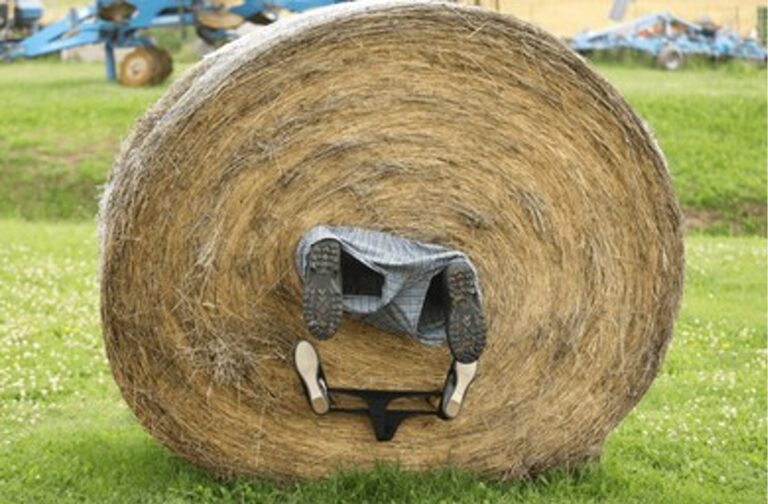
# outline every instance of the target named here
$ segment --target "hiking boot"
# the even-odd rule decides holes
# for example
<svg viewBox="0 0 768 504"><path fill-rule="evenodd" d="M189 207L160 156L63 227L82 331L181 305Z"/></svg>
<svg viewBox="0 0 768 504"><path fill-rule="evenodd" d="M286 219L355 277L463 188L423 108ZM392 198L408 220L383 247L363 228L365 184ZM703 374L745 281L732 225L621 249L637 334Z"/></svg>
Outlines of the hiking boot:
<svg viewBox="0 0 768 504"><path fill-rule="evenodd" d="M341 323L343 309L341 263L341 247L338 241L331 239L326 239L317 242L311 246L308 256L307 269L304 281L303 306L303 314L305 322L310 333L320 340L327 340L335 334Z"/></svg>
<svg viewBox="0 0 768 504"><path fill-rule="evenodd" d="M477 361L466 364L454 360L444 386L442 399L440 405L440 410L443 416L448 419L453 419L459 414L466 396L468 388L476 376L477 370Z"/></svg>
<svg viewBox="0 0 768 504"><path fill-rule="evenodd" d="M486 341L486 328L474 271L466 262L455 262L448 265L445 270L445 276L449 300L449 305L447 313L446 330L448 343L455 360L463 364L468 364L477 360L483 351Z"/></svg>
<svg viewBox="0 0 768 504"><path fill-rule="evenodd" d="M313 345L308 342L302 340L297 345L294 352L295 364L311 407L314 412L321 415L327 413L330 408L330 402L324 377L321 368L319 357Z"/></svg>

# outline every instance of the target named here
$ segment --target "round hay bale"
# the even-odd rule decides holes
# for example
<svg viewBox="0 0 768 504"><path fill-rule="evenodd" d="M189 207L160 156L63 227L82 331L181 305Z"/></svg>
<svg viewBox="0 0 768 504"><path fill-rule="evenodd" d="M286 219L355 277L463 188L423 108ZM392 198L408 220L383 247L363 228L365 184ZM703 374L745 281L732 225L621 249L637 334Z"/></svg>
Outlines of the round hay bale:
<svg viewBox="0 0 768 504"><path fill-rule="evenodd" d="M407 468L425 469L448 465L503 477L518 477L596 456L607 435L641 398L655 376L671 336L682 288L683 253L680 216L663 157L645 126L613 88L554 37L516 19L480 9L441 3L343 3L278 23L224 47L187 72L138 123L116 162L102 204L102 300L104 339L115 378L127 402L150 433L180 455L221 475L246 474L316 477L343 466L368 467L378 460L397 461ZM309 336L302 322L302 287L293 262L299 237L318 224L358 226L441 244L466 252L478 269L483 286L489 342L463 412L453 422L425 416L406 420L392 442L376 442L365 417L339 414L318 417L311 413L290 359L293 345ZM440 387L451 358L446 347L426 347L407 337L384 332L348 317L333 340L317 343L327 375L335 386L422 389Z"/></svg>

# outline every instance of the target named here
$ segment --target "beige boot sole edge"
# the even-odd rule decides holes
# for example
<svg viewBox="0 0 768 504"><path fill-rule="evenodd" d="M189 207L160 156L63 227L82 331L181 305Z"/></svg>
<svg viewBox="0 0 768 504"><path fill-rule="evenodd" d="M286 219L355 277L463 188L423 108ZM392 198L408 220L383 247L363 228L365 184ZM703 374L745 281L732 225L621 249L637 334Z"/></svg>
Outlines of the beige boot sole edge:
<svg viewBox="0 0 768 504"><path fill-rule="evenodd" d="M327 395L321 386L318 380L319 366L319 357L313 345L307 341L302 340L298 343L295 350L295 363L297 371L305 386L313 411L318 414L324 414L329 411L330 406Z"/></svg>
<svg viewBox="0 0 768 504"><path fill-rule="evenodd" d="M477 361L468 363L455 362L454 367L456 378L456 383L450 396L445 403L443 408L443 412L447 418L453 419L458 415L462 407L469 386L475 378L477 371Z"/></svg>

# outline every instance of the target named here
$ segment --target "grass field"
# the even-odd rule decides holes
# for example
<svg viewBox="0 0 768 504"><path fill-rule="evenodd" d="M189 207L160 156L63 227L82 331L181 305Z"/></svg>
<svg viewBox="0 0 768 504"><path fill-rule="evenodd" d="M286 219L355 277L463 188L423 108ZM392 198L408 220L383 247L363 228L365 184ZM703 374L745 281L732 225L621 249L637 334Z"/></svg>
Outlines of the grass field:
<svg viewBox="0 0 768 504"><path fill-rule="evenodd" d="M766 501L766 240L758 237L688 237L686 294L681 319L661 374L646 397L610 437L601 462L572 473L553 472L525 483L500 484L451 470L423 476L384 466L370 474L343 473L323 482L276 484L268 481L220 483L166 451L143 432L120 397L107 366L100 337L96 268L97 248L93 223L34 223L0 219L0 496L0 502L290 502L527 502L760 503Z"/></svg>
<svg viewBox="0 0 768 504"><path fill-rule="evenodd" d="M141 429L112 382L100 335L94 216L98 194L124 133L164 89L126 89L104 82L102 66L41 61L0 66L0 293L0 504L24 502L332 502L469 502L762 503L766 501L766 307L766 242L765 235L766 167L766 73L739 66L691 69L673 75L638 66L598 65L599 71L615 84L655 130L668 157L678 195L687 213L703 232L687 237L687 277L683 310L663 370L646 397L609 438L601 462L569 473L555 471L522 483L497 483L452 470L422 476L385 465L370 473L344 472L322 482L218 481L165 450Z"/></svg>
<svg viewBox="0 0 768 504"><path fill-rule="evenodd" d="M101 65L67 64L46 61L17 63L0 68L0 106L4 112L0 125L0 216L39 219L90 219L95 212L98 188L104 181L121 139L134 121L162 93L163 89L127 89L106 83ZM678 195L687 212L699 226L716 233L764 233L766 188L766 72L738 66L692 69L673 74L643 67L623 68L613 65L602 65L597 68L617 86L655 130L668 157Z"/></svg>

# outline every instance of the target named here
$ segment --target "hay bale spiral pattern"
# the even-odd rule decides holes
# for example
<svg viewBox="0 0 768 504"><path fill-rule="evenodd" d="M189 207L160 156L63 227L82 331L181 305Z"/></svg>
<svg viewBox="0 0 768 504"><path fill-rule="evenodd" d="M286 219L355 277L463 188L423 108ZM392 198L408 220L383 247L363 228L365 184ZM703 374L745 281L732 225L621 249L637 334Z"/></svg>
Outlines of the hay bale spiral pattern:
<svg viewBox="0 0 768 504"><path fill-rule="evenodd" d="M663 157L646 128L616 91L554 37L511 17L454 4L389 2L346 4L296 17L229 44L188 71L138 123L116 162L102 204L102 309L104 336L115 378L130 407L153 436L186 458L223 475L321 476L340 466L366 467L383 458L417 470L449 465L503 477L518 477L597 455L607 435L641 398L656 374L671 335L682 287L683 256L680 217ZM301 319L301 284L292 261L301 234L320 223L377 229L466 251L480 272L488 325L488 345L463 413L451 423L427 416L406 420L391 443L376 443L366 418L340 415L321 417L311 414L290 360L292 345L309 337ZM425 389L441 386L450 358L446 347L432 348L347 318L336 338L318 345L328 377L337 386Z"/></svg>

